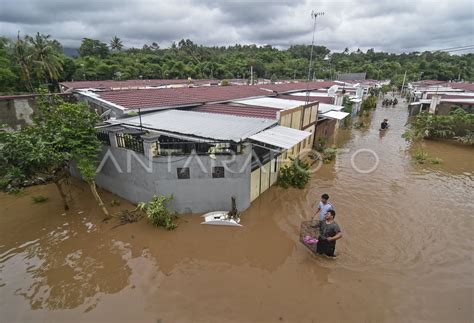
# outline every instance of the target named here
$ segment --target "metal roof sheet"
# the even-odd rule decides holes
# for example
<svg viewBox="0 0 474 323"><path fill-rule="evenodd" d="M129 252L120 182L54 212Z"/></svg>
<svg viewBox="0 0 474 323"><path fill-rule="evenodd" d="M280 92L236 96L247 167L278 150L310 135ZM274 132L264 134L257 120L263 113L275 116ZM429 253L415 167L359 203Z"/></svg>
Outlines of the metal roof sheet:
<svg viewBox="0 0 474 323"><path fill-rule="evenodd" d="M341 120L345 118L349 115L349 113L337 111L330 111L320 115L323 117L328 117L326 118Z"/></svg>
<svg viewBox="0 0 474 323"><path fill-rule="evenodd" d="M167 110L141 115L143 127L149 130L157 130L205 138L220 140L230 140L235 142L239 142L246 139L252 135L261 131L277 123L277 120L244 117L228 115L177 110ZM140 120L138 116L111 121L115 123L134 126L140 126Z"/></svg>
<svg viewBox="0 0 474 323"><path fill-rule="evenodd" d="M326 92L321 92L311 91L310 93L309 91L309 96L312 97L333 97L333 95L331 95ZM308 94L305 92L295 92L297 93L292 93L289 95L294 96L305 96Z"/></svg>
<svg viewBox="0 0 474 323"><path fill-rule="evenodd" d="M206 104L192 109L192 111L211 113L224 114L240 116L247 117L251 117L273 119L277 119L279 109L257 106L246 105L230 104L214 103L212 104Z"/></svg>
<svg viewBox="0 0 474 323"><path fill-rule="evenodd" d="M260 132L249 137L250 139L267 144L285 149L289 149L302 141L312 134L311 132L303 131L295 129L282 126L276 126L269 129Z"/></svg>
<svg viewBox="0 0 474 323"><path fill-rule="evenodd" d="M340 111L345 108L342 106L330 104L322 103L320 103L318 108L318 112L322 114L326 113L330 111Z"/></svg>
<svg viewBox="0 0 474 323"><path fill-rule="evenodd" d="M304 105L303 101L277 98L265 97L260 98L249 99L239 100L233 101L236 103L248 105L259 106L263 107L276 108L281 110L285 110L290 109Z"/></svg>
<svg viewBox="0 0 474 323"><path fill-rule="evenodd" d="M452 98L446 99L442 98L441 100L442 104L443 102L456 103L472 104L474 103L474 99L472 98Z"/></svg>

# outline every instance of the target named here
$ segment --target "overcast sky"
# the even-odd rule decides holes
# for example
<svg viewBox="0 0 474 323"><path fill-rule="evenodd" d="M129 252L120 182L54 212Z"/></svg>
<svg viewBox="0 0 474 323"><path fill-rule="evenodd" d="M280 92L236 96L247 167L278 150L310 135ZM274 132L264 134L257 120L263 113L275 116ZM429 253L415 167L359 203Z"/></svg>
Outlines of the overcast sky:
<svg viewBox="0 0 474 323"><path fill-rule="evenodd" d="M474 2L470 0L435 1L431 0L323 1L293 0L255 1L237 0L182 0L178 1L144 0L98 0L94 1L84 0L0 0L0 34L14 38L19 30L23 34L32 34L38 31L59 40L66 47L78 47L82 38L87 37L108 42L116 34L127 47L140 47L145 43L157 42L161 47L167 47L173 41L188 38L199 44L211 45L250 44L269 44L280 47L287 47L293 44L310 44L312 28L311 10L324 11L325 15L317 20L316 44L326 46L332 50L339 51L347 47L352 50L373 48L393 52L416 51L446 48L474 44Z"/></svg>

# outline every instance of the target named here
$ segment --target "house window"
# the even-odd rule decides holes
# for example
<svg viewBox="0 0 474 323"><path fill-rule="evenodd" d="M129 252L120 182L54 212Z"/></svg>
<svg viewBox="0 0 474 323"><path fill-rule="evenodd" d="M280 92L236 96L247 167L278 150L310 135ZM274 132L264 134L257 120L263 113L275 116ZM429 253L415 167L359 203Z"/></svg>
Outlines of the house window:
<svg viewBox="0 0 474 323"><path fill-rule="evenodd" d="M137 152L144 153L143 138L140 137L142 136L123 133L117 133L116 135L117 145L119 148L123 148L132 150Z"/></svg>
<svg viewBox="0 0 474 323"><path fill-rule="evenodd" d="M99 131L97 133L97 137L98 139L102 144L110 146L110 137L108 133Z"/></svg>
<svg viewBox="0 0 474 323"><path fill-rule="evenodd" d="M184 167L186 168L177 168L177 175L178 179L189 179L190 177L190 171L188 167Z"/></svg>
<svg viewBox="0 0 474 323"><path fill-rule="evenodd" d="M213 167L212 170L212 177L215 178L224 178L224 167L218 166L220 167Z"/></svg>

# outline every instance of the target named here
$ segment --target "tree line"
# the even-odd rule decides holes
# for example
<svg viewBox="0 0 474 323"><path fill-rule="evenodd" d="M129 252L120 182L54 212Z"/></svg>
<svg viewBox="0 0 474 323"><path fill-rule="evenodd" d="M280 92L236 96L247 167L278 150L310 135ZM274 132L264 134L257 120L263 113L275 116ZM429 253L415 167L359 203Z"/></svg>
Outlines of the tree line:
<svg viewBox="0 0 474 323"><path fill-rule="evenodd" d="M75 56L71 57L65 55L61 43L47 35L38 33L33 36L19 36L13 40L0 36L0 94L9 94L31 92L40 87L47 87L53 92L58 90L58 82L88 80L165 79L185 78L202 79L218 79L249 78L252 65L254 77L274 80L283 79L307 79L311 45L294 45L286 49L279 49L269 45L263 46L252 45L210 46L199 45L187 39L172 43L170 47L161 48L155 41L140 48L124 48L122 40L116 36L107 43L94 39L84 38ZM474 54L454 55L444 52L415 52L398 54L375 51L371 48L365 52L359 50L351 52L346 48L343 52L332 52L324 46L315 46L312 79L334 79L338 73L349 73L366 72L369 79L390 79L396 85L400 85L406 70L408 81L423 79L454 80L472 81L474 77Z"/></svg>

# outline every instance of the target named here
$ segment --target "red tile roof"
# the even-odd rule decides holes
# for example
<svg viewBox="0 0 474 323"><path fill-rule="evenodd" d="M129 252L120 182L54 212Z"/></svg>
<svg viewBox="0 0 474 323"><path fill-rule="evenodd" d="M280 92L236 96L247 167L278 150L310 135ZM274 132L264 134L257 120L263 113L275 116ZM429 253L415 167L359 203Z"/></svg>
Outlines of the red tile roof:
<svg viewBox="0 0 474 323"><path fill-rule="evenodd" d="M472 95L454 95L446 94L442 93L441 96L442 99L474 99L474 96ZM427 95L427 99L431 99L434 94L430 93L428 94ZM462 92L456 92L459 93L464 93Z"/></svg>
<svg viewBox="0 0 474 323"><path fill-rule="evenodd" d="M461 89L467 92L474 92L474 83L459 83L454 82L446 84L453 89Z"/></svg>
<svg viewBox="0 0 474 323"><path fill-rule="evenodd" d="M192 111L201 112L223 114L239 116L251 117L271 119L277 119L277 113L280 109L265 107L248 105L226 104L220 103L215 104L208 104L197 107L192 109Z"/></svg>
<svg viewBox="0 0 474 323"><path fill-rule="evenodd" d="M305 91L308 89L311 90L316 90L324 88L328 88L334 85L341 85L335 82L329 81L318 82L314 81L315 82L300 82L290 83L276 84L254 85L259 87L280 93L288 92Z"/></svg>
<svg viewBox="0 0 474 323"><path fill-rule="evenodd" d="M221 102L251 97L272 96L275 94L261 89L256 86L243 86L227 86L183 88L145 89L129 90L111 91L97 92L96 94L102 99L129 109L144 108L157 108L174 107L198 105L211 102Z"/></svg>
<svg viewBox="0 0 474 323"><path fill-rule="evenodd" d="M187 87L147 89L113 90L98 92L95 93L99 98L127 109L148 108L159 108L186 107L201 105L205 103L222 102L247 98L256 97L274 96L278 93L283 93L295 91L303 91L307 89L314 90L329 87L337 83L331 82L310 82L308 86L307 83L269 84L261 85L222 86L206 87Z"/></svg>
<svg viewBox="0 0 474 323"><path fill-rule="evenodd" d="M149 87L156 87L170 85L200 85L217 84L221 81L217 80L208 80L204 79L187 81L187 79L139 79L137 80L125 80L121 81L113 80L91 81L81 81L65 82L61 82L60 85L70 90L92 88L105 90L120 89L133 89Z"/></svg>
<svg viewBox="0 0 474 323"><path fill-rule="evenodd" d="M419 80L421 81L412 82L413 85L418 86L425 86L436 85L440 85L448 82L444 81L434 80Z"/></svg>

